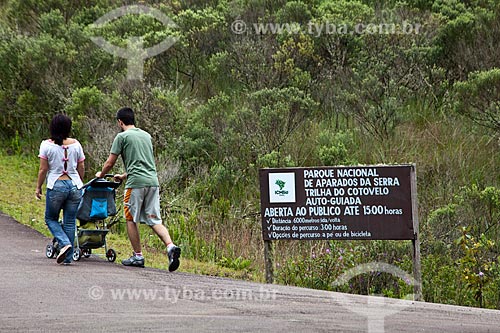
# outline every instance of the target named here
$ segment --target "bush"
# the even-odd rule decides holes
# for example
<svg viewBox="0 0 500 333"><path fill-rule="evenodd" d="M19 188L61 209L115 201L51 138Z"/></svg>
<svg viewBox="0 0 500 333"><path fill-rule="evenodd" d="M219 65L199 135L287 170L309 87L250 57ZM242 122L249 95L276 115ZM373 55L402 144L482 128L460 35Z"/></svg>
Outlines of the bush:
<svg viewBox="0 0 500 333"><path fill-rule="evenodd" d="M457 101L456 106L456 110L461 114L471 119L481 125L493 129L500 134L500 69L496 68L488 71L478 72L472 73L467 81L459 82L455 83L454 88Z"/></svg>
<svg viewBox="0 0 500 333"><path fill-rule="evenodd" d="M318 155L322 165L328 166L345 165L354 165L358 163L352 156L352 151L356 149L352 133L349 131L340 131L333 133L329 130L323 130L319 133L318 140Z"/></svg>

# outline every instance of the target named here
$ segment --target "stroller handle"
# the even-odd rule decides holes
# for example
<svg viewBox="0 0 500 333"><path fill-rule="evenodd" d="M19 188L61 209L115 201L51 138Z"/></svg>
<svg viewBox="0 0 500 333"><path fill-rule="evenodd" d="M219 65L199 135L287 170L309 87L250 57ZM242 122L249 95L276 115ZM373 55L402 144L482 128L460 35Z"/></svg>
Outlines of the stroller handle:
<svg viewBox="0 0 500 333"><path fill-rule="evenodd" d="M113 174L107 174L100 178L95 177L91 180L85 184L84 183L83 188L86 188L90 186L97 187L110 187L114 189L118 188L121 184L122 180L119 179L119 181L115 181L114 176ZM106 180L110 178L112 179L112 181Z"/></svg>

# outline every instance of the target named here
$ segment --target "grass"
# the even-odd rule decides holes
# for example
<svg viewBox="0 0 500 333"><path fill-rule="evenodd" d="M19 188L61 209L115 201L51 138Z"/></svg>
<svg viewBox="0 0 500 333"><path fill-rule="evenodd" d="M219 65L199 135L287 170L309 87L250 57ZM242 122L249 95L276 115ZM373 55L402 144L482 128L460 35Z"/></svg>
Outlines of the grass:
<svg viewBox="0 0 500 333"><path fill-rule="evenodd" d="M14 156L6 155L4 151L0 151L0 210L14 218L21 223L29 226L47 236L51 235L50 234L44 223L44 216L45 200L36 200L35 191L38 168L38 160L36 157Z"/></svg>
<svg viewBox="0 0 500 333"><path fill-rule="evenodd" d="M35 196L35 189L39 162L36 156L9 155L5 151L0 149L0 211L11 216L19 222L36 230L48 237L52 237L44 222L45 198L37 200ZM220 276L241 279L263 281L261 276L250 273L246 270L237 270L220 266L210 262L201 262L181 256L181 264L179 271L212 276ZM164 247L153 245L160 242L148 240L155 236L149 227L141 224L140 228L143 251L146 258L146 266L166 270L168 269L168 259ZM114 249L117 253L116 263L120 264L121 260L129 257L132 250L126 234L122 232L108 233L107 240L108 247ZM96 249L93 253L104 254L104 250ZM119 223L125 223L122 218Z"/></svg>

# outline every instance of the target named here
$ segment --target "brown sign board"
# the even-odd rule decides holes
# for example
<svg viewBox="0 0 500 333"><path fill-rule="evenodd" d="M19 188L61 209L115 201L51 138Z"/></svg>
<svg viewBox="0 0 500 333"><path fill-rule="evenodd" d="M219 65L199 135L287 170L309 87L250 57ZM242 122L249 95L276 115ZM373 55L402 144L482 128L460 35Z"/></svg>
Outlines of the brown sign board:
<svg viewBox="0 0 500 333"><path fill-rule="evenodd" d="M414 240L417 236L414 224L416 186L414 165L387 165L303 168L260 169L259 173L260 179L262 230L264 240L388 240Z"/></svg>

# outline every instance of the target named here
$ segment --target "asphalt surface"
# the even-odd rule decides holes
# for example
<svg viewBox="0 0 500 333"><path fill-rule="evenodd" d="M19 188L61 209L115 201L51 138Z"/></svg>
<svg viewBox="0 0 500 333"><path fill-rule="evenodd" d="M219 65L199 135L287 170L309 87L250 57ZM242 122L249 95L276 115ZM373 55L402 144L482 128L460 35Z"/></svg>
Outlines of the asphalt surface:
<svg viewBox="0 0 500 333"><path fill-rule="evenodd" d="M0 214L0 331L119 332L155 331L162 332L404 332L500 332L500 311L479 309L336 293L283 286L262 284L176 272L172 273L149 268L131 268L111 263L94 256L69 266L58 266L54 259L45 258L45 247L50 240L33 230L18 223L6 215Z"/></svg>

